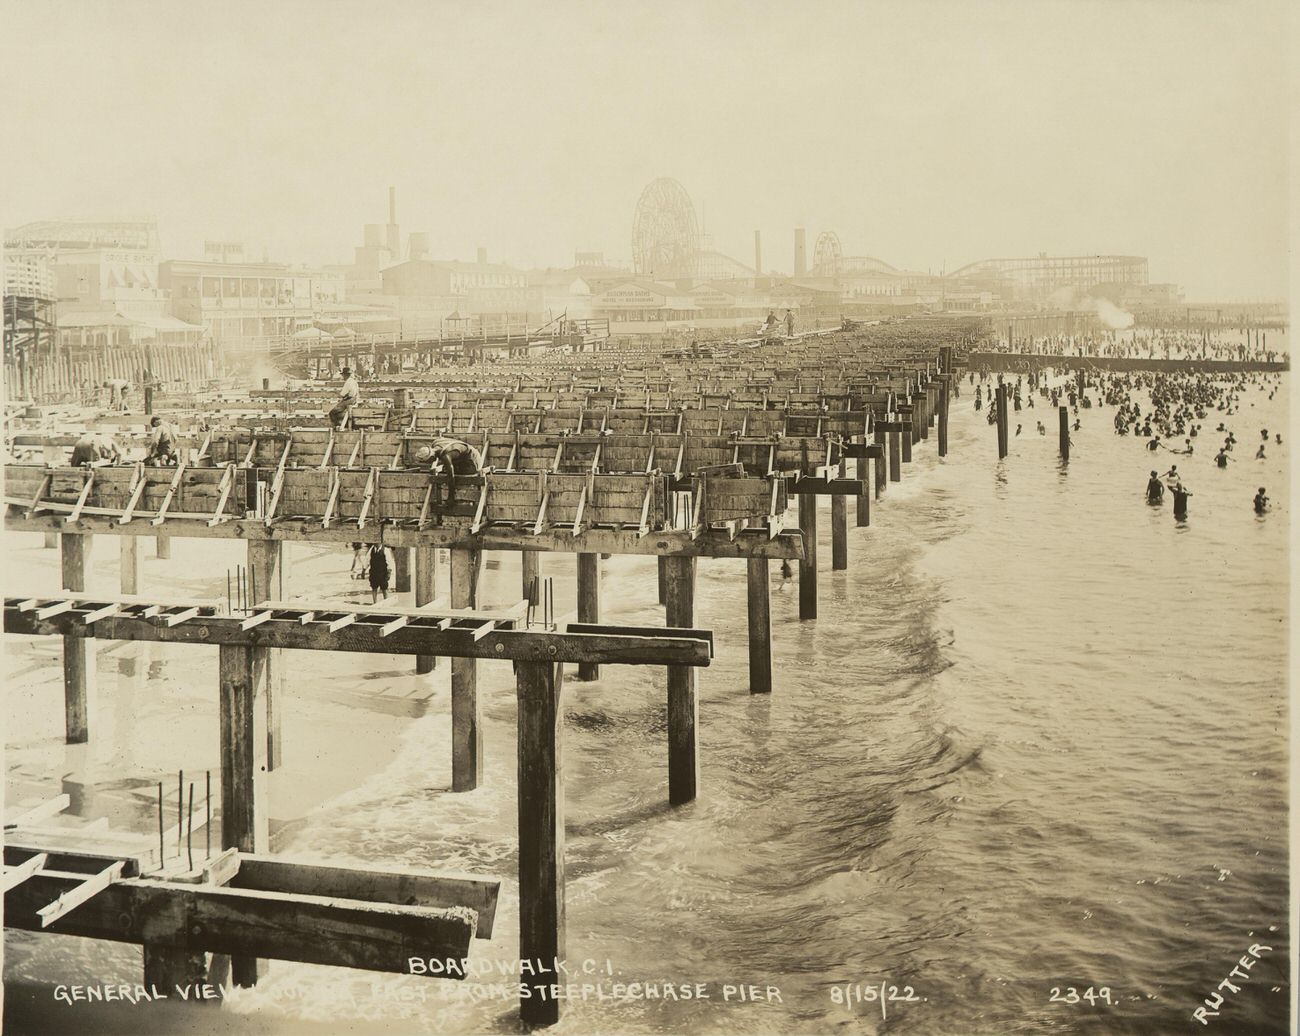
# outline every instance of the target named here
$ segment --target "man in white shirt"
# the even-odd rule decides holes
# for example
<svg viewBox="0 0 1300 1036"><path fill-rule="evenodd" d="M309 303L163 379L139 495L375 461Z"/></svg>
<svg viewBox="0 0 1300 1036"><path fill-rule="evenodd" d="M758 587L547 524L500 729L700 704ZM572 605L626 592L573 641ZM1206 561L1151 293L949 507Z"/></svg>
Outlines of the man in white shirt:
<svg viewBox="0 0 1300 1036"><path fill-rule="evenodd" d="M345 367L340 371L344 380L339 399L327 415L330 420L332 427L336 430L342 430L347 423L352 408L357 402L359 398L359 386L357 381L353 376L350 368Z"/></svg>

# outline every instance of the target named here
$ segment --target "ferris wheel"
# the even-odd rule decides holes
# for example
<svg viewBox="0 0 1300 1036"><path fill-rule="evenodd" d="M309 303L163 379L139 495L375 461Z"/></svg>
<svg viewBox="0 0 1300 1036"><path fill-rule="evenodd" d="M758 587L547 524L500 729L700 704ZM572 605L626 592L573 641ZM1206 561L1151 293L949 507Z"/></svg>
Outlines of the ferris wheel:
<svg viewBox="0 0 1300 1036"><path fill-rule="evenodd" d="M836 233L829 231L823 231L818 237L815 245L814 256L814 273L818 276L836 276L841 272L842 252L841 245Z"/></svg>
<svg viewBox="0 0 1300 1036"><path fill-rule="evenodd" d="M699 245L699 232L693 203L683 186L676 179L661 177L648 184L641 194L636 207L633 228L633 255L635 272L639 275L663 278L689 277L695 275Z"/></svg>

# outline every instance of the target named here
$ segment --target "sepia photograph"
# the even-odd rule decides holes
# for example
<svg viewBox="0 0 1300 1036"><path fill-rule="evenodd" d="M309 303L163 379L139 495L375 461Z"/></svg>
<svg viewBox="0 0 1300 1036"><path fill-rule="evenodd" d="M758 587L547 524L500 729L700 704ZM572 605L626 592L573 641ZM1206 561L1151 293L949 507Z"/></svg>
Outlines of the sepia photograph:
<svg viewBox="0 0 1300 1036"><path fill-rule="evenodd" d="M3 233L3 1033L7 1036L901 1036L1285 1036L1296 1031L1296 908L1292 893L1292 544L1291 252L1300 211L1293 161L1298 12L1285 0L376 0L0 0L0 227Z"/></svg>

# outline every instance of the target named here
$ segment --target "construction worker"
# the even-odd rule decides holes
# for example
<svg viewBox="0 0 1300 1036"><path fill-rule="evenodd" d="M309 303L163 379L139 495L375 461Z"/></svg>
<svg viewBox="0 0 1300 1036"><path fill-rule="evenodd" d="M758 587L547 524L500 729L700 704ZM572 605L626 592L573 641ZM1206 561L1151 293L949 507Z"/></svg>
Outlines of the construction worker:
<svg viewBox="0 0 1300 1036"><path fill-rule="evenodd" d="M74 445L70 462L71 466L100 466L116 464L121 460L121 452L115 442L91 431L84 431Z"/></svg>
<svg viewBox="0 0 1300 1036"><path fill-rule="evenodd" d="M151 417L151 428L149 448L145 463L155 465L169 465L176 464L178 459L175 427L158 415Z"/></svg>
<svg viewBox="0 0 1300 1036"><path fill-rule="evenodd" d="M126 398L131 386L127 379L115 378L103 382L102 387L110 389L110 409L127 412L128 406Z"/></svg>
<svg viewBox="0 0 1300 1036"><path fill-rule="evenodd" d="M350 368L345 366L340 373L344 380L338 399L327 415L332 427L336 430L343 430L349 420L352 407L356 404L359 398L359 384L353 376Z"/></svg>
<svg viewBox="0 0 1300 1036"><path fill-rule="evenodd" d="M430 444L419 447L416 452L415 459L418 464L429 464L433 472L447 475L453 487L456 475L476 475L482 472L482 458L478 451L464 441L443 437L436 437Z"/></svg>

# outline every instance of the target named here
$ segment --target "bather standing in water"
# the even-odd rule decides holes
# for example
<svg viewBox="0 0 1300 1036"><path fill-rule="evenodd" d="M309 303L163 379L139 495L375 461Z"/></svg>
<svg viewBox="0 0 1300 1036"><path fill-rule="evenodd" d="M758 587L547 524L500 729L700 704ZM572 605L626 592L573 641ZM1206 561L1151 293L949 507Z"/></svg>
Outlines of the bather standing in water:
<svg viewBox="0 0 1300 1036"><path fill-rule="evenodd" d="M1184 520L1187 516L1187 500L1192 494L1180 481L1175 483L1171 488L1174 501L1174 508L1173 513L1176 520Z"/></svg>
<svg viewBox="0 0 1300 1036"><path fill-rule="evenodd" d="M1158 504L1162 503L1165 489L1156 472L1152 469L1146 489L1146 499L1149 504Z"/></svg>

